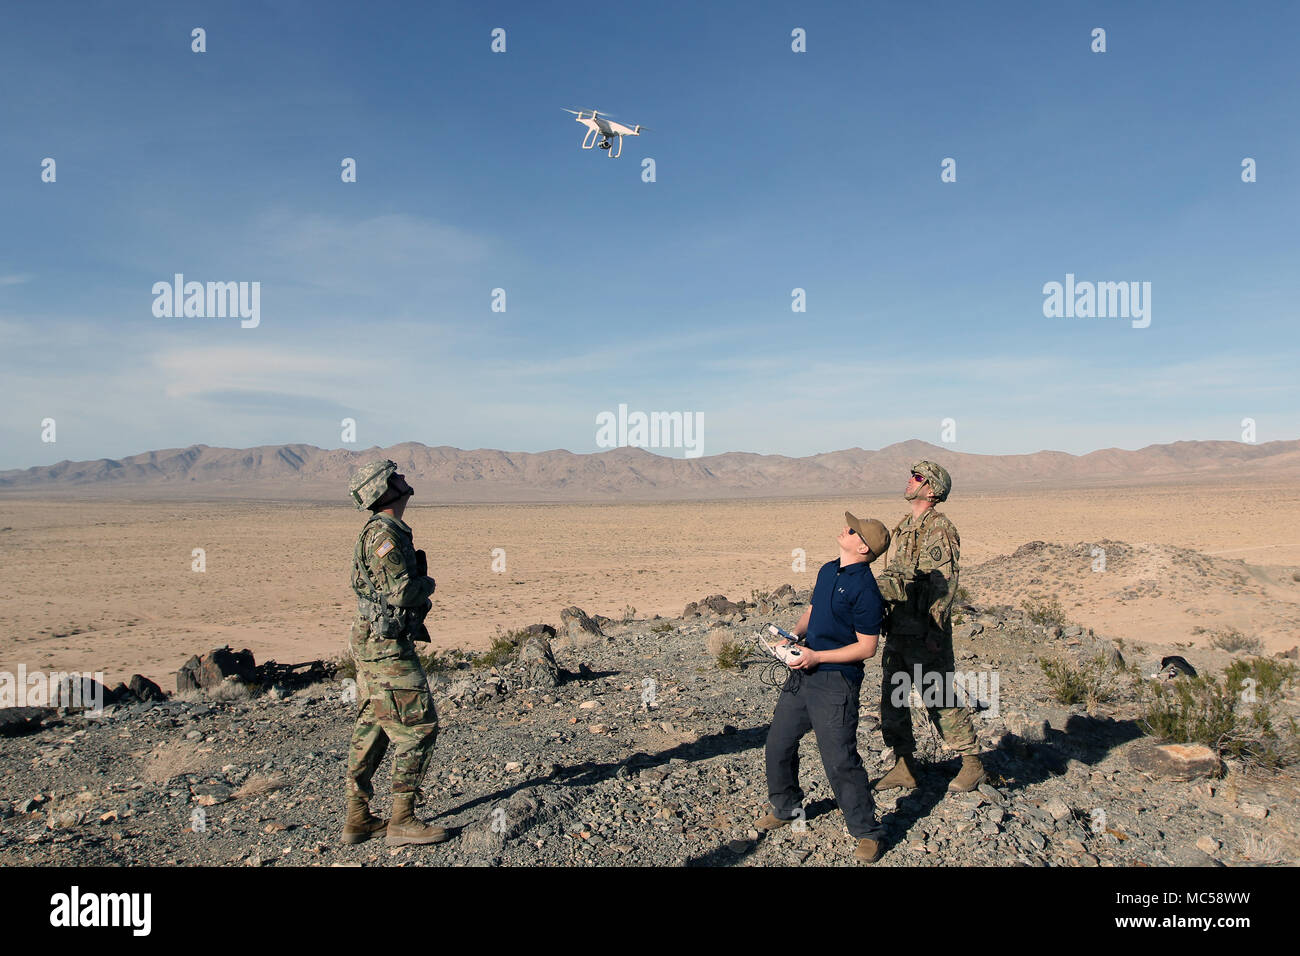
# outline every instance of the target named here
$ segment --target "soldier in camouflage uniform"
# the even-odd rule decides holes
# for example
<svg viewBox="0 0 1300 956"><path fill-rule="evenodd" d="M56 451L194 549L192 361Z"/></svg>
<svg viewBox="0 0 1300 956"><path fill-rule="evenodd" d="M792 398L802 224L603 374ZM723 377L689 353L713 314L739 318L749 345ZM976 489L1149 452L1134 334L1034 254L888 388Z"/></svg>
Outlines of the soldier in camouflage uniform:
<svg viewBox="0 0 1300 956"><path fill-rule="evenodd" d="M889 567L878 575L878 585L887 607L887 641L882 657L883 673L881 715L883 740L897 755L896 765L874 786L876 790L917 787L910 764L916 748L908 699L899 697L915 682L918 664L923 682L915 689L922 694L939 679L945 699L937 706L926 706L931 721L938 726L945 743L962 757L962 769L947 789L958 793L973 790L987 778L979 758L971 711L946 697L952 692L954 664L951 607L957 591L960 541L956 528L934 505L946 499L952 487L948 471L931 461L915 462L904 495L912 504L912 513L904 517L890 533L897 550Z"/></svg>
<svg viewBox="0 0 1300 956"><path fill-rule="evenodd" d="M449 838L445 828L423 824L413 815L414 805L436 741L438 722L427 680L412 642L430 640L424 624L436 583L428 574L424 552L414 549L411 529L401 518L413 492L393 461L377 460L362 466L350 480L350 493L358 508L373 512L358 538L353 560L352 586L358 597L358 611L349 642L356 665L359 712L350 747L347 776L347 816L343 837L344 843L358 843L386 830L386 843L391 846L437 843ZM372 778L391 741L396 746L392 776L393 812L389 823L371 815Z"/></svg>

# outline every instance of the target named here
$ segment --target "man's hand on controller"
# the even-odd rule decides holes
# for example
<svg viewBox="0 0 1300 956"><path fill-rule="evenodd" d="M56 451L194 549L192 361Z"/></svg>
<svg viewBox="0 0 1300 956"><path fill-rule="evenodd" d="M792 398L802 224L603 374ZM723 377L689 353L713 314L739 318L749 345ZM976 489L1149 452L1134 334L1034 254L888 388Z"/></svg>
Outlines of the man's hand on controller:
<svg viewBox="0 0 1300 956"><path fill-rule="evenodd" d="M818 652L808 647L804 646L799 648L800 652L799 656L791 659L786 665L792 669L798 670L802 669L806 670L816 666L820 660Z"/></svg>

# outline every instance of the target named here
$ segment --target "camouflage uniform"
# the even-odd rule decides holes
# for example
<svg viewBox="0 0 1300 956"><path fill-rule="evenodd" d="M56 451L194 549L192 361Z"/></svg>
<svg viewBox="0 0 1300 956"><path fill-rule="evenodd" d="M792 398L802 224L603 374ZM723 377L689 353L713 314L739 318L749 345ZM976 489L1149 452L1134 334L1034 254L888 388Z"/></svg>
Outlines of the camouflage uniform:
<svg viewBox="0 0 1300 956"><path fill-rule="evenodd" d="M883 673L881 715L883 739L900 756L911 756L916 748L909 705L895 705L896 674L903 673L914 683L916 665L921 665L924 682L915 689L922 694L932 673L947 677L955 670L950 611L958 586L960 536L950 520L931 506L918 518L909 514L895 526L890 537L897 547L890 566L877 577L879 589L887 604L887 640L882 656ZM979 753L970 710L965 707L928 707L929 717L939 728L946 744L959 754L973 756ZM944 688L952 685L945 679Z"/></svg>
<svg viewBox="0 0 1300 956"><path fill-rule="evenodd" d="M356 662L359 712L350 747L348 769L348 791L369 798L373 795L372 777L391 740L396 745L392 784L393 794L417 792L431 757L439 726L427 679L414 648L413 639L429 639L422 623L430 608L435 582L427 576L413 544L412 531L405 522L386 514L376 514L369 520L359 536L353 563L352 584L358 595L358 611L349 642ZM358 566L362 559L376 588L392 609L389 626L383 623L382 605L366 598L371 592Z"/></svg>

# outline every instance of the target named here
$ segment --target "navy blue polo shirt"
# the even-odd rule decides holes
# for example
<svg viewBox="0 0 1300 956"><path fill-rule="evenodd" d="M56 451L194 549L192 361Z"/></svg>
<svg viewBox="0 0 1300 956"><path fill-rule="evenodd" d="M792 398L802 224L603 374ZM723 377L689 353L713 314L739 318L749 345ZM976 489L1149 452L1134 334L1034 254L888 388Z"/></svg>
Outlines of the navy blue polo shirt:
<svg viewBox="0 0 1300 956"><path fill-rule="evenodd" d="M812 609L806 639L808 646L815 650L833 650L857 643L857 634L878 635L882 629L883 601L876 582L868 564L864 562L852 564L842 568L837 558L823 565L818 574L812 597ZM844 671L850 678L861 681L865 667L860 661L852 663L821 663L819 667Z"/></svg>

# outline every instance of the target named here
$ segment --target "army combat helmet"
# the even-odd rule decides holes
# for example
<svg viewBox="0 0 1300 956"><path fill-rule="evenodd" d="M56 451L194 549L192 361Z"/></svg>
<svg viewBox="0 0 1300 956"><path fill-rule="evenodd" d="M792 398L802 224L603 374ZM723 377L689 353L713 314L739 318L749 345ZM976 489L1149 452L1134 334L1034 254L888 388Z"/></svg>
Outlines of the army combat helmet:
<svg viewBox="0 0 1300 956"><path fill-rule="evenodd" d="M931 501L937 503L946 499L952 487L951 477L945 469L936 463L926 460L915 462L911 467L912 472L926 478L927 496Z"/></svg>
<svg viewBox="0 0 1300 956"><path fill-rule="evenodd" d="M364 464L353 473L349 483L349 492L359 510L368 510L386 495L390 478L399 472L397 464L391 460L377 459Z"/></svg>

